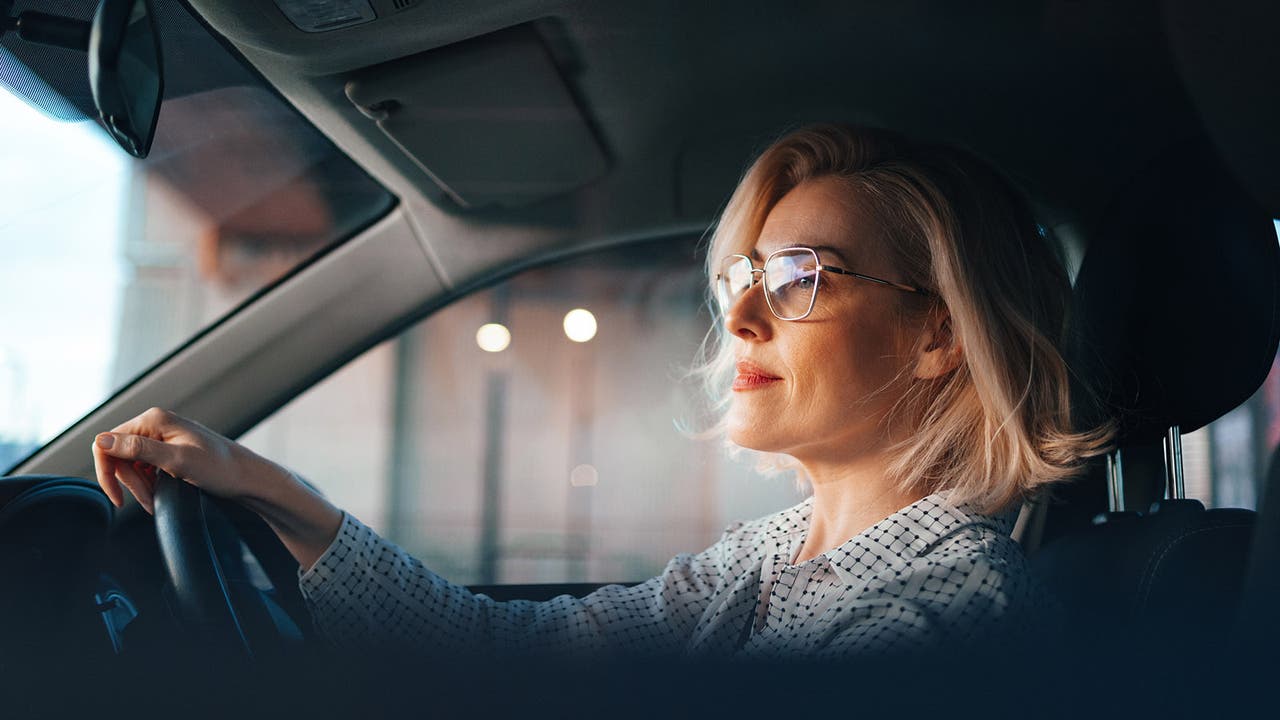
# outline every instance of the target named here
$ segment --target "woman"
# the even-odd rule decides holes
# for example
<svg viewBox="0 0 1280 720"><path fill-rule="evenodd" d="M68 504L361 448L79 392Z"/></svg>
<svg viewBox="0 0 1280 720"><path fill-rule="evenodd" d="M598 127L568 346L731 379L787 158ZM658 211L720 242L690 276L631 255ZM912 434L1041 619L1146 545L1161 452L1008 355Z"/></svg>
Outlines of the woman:
<svg viewBox="0 0 1280 720"><path fill-rule="evenodd" d="M968 154L865 128L815 126L787 135L765 151L747 171L715 228L707 266L723 322L714 357L703 370L710 386L725 396L722 428L733 445L763 453L812 484L813 496L790 510L729 528L719 542L698 555L677 555L659 576L631 588L608 586L582 599L499 603L450 584L313 492L289 471L190 421L154 409L98 437L93 448L98 480L117 506L124 485L151 511L154 467L250 507L267 521L300 564L300 585L320 628L339 645L408 645L434 649L560 651L624 650L647 653L851 655L982 639L997 620L1017 616L1031 605L1034 587L1010 530L1018 502L1073 474L1083 458L1104 450L1108 428L1076 432L1070 424L1066 367L1058 350L1069 288L1065 273L1020 195L990 167Z"/></svg>

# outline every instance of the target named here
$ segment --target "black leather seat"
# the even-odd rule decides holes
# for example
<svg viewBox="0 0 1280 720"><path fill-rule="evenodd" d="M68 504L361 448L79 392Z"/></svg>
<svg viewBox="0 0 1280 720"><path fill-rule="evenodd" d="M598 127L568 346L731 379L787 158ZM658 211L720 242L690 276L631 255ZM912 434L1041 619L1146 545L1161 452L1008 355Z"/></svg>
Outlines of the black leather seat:
<svg viewBox="0 0 1280 720"><path fill-rule="evenodd" d="M1033 558L1033 564L1065 608L1069 625L1108 634L1118 629L1144 627L1176 627L1179 622L1188 623L1185 629L1194 633L1218 633L1231 627L1245 574L1247 552L1254 528L1255 512L1242 509L1205 509L1199 501L1159 501L1149 512L1120 515L1049 545Z"/></svg>
<svg viewBox="0 0 1280 720"><path fill-rule="evenodd" d="M1176 149L1118 196L1082 266L1075 287L1077 333L1069 360L1083 382L1075 397L1078 419L1087 424L1109 417L1118 421L1118 445L1138 457L1150 456L1172 425L1190 433L1238 406L1260 386L1270 368L1280 337L1280 253L1271 219L1247 199L1207 145L1191 144ZM1125 494L1138 512L1107 512L1106 474L1098 467L1048 505L1043 545L1031 555L1032 567L1065 607L1074 628L1114 635L1181 622L1181 629L1212 633L1228 628L1235 618L1256 514L1248 509L1205 509L1197 500L1165 499L1166 477L1162 462L1125 466Z"/></svg>

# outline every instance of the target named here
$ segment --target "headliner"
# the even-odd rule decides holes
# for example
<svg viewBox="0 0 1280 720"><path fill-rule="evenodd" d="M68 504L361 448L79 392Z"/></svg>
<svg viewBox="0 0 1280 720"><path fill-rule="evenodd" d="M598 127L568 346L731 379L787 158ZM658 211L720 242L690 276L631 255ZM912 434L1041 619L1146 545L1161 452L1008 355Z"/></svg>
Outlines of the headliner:
<svg viewBox="0 0 1280 720"><path fill-rule="evenodd" d="M403 200L449 284L464 283L497 265L606 242L696 232L713 219L751 155L785 128L809 121L860 121L966 146L993 160L1033 195L1045 223L1082 244L1093 234L1090 225L1128 180L1178 142L1208 132L1230 156L1232 150L1271 184L1278 152L1257 152L1275 133L1238 131L1239 99L1216 97L1223 75L1256 57L1230 54L1243 32L1258 35L1275 26L1237 11L1197 10L1194 3L1082 0L994 3L979 7L942 0L787 3L631 3L434 0L391 13L388 0L372 0L383 16L369 24L318 34L300 32L271 3L258 0L191 0L192 7L317 126ZM522 207L461 208L345 98L344 85L362 69L533 21L608 161L604 175L575 190ZM1265 61L1232 85L1265 93L1277 53L1270 41L1257 43ZM1206 29L1199 36L1186 28L1210 25L1222 16L1235 34ZM1270 98L1255 125L1279 116Z"/></svg>
<svg viewBox="0 0 1280 720"><path fill-rule="evenodd" d="M329 86L352 71L538 18L553 18L540 27L614 163L614 175L675 148L700 148L716 179L733 182L751 149L787 125L812 120L863 120L916 134L965 144L995 160L1047 206L1087 213L1121 182L1116 168L1136 168L1171 143L1200 131L1167 46L1157 3L1056 2L994 4L984 8L946 2L761 4L726 3L711 9L699 3L427 2L366 25L315 35L295 30L271 4L248 0L196 1L193 5L266 71L285 68L313 83ZM702 191L722 198L729 188Z"/></svg>

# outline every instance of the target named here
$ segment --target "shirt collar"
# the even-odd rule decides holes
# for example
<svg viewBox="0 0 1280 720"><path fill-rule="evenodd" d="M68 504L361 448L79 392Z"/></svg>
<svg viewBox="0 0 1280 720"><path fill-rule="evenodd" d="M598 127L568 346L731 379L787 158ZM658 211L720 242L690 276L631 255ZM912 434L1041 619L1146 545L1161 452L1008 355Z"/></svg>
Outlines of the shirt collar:
<svg viewBox="0 0 1280 720"><path fill-rule="evenodd" d="M840 546L821 555L844 584L854 585L888 569L904 566L913 559L927 552L947 537L966 526L985 525L1005 535L1010 535L1017 514L1016 510L992 516L982 514L970 505L952 505L947 500L947 492L942 490L903 508L863 531ZM785 555L786 563L794 557L808 530L812 513L813 497L809 496L805 501L776 515L767 530L768 535Z"/></svg>

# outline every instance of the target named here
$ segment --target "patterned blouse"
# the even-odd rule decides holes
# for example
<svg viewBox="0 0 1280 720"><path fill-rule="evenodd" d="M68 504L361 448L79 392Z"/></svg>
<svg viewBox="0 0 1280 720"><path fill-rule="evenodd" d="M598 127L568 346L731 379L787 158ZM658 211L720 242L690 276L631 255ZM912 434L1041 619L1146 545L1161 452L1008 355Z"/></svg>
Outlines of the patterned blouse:
<svg viewBox="0 0 1280 720"><path fill-rule="evenodd" d="M808 531L813 499L752 522L731 524L717 543L697 555L677 554L657 577L631 587L610 584L581 599L566 595L546 601L498 601L450 583L347 514L334 541L310 570L300 573L300 585L320 632L341 648L386 648L400 651L569 654L609 652L735 656L851 656L915 650L940 644L990 642L1004 630L1025 631L1030 608L1041 600L1020 548L1010 536L1014 515L988 516L947 504L941 492L907 506L834 549L801 563L793 564Z"/></svg>

